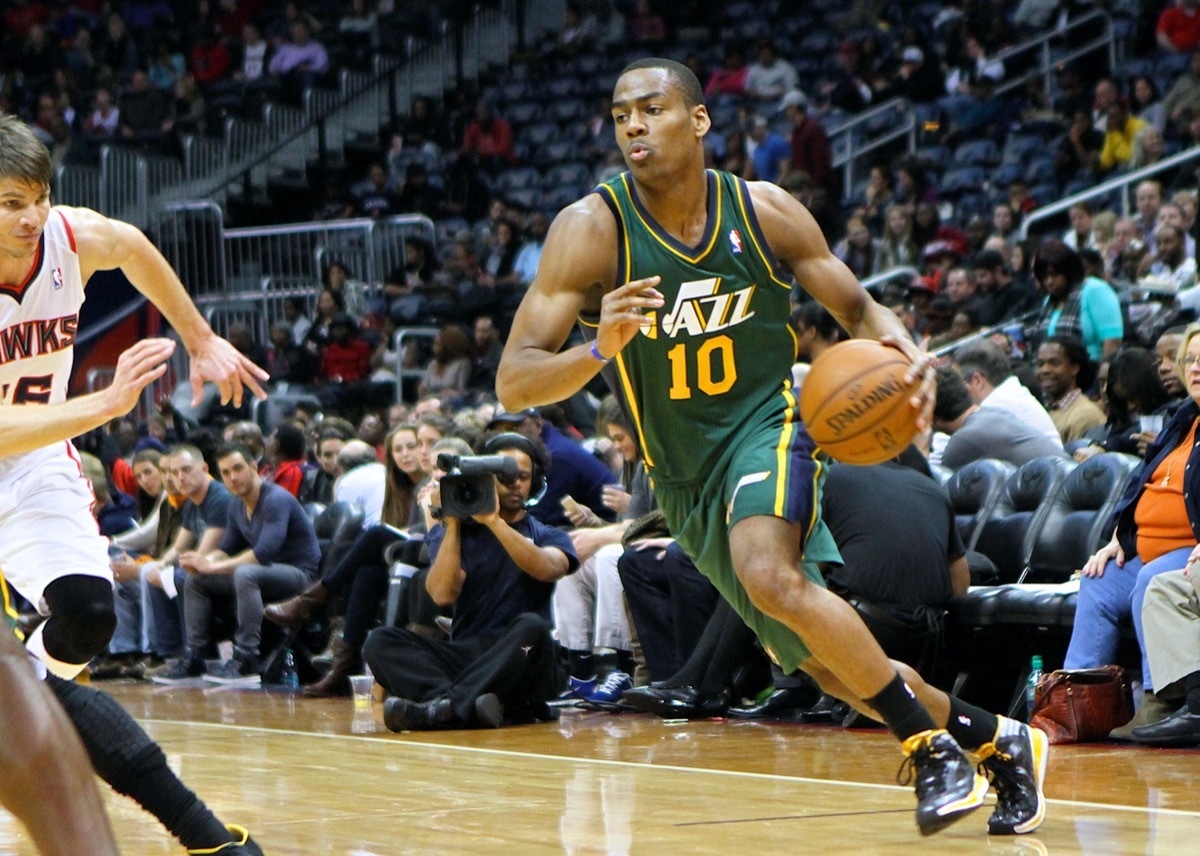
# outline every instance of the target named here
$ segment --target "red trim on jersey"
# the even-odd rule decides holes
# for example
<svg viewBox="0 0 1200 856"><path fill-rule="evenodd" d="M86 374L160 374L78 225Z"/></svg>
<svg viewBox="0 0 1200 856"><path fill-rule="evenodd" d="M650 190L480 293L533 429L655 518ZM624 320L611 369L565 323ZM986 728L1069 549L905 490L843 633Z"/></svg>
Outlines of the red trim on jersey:
<svg viewBox="0 0 1200 856"><path fill-rule="evenodd" d="M65 216L60 210L55 209L59 215L63 222L72 252L78 254L76 242L74 234L69 222Z"/></svg>
<svg viewBox="0 0 1200 856"><path fill-rule="evenodd" d="M5 283L0 283L0 293L6 293L14 297L19 302L23 296L26 289L35 277L40 273L44 259L45 236L43 232L39 239L35 261L25 279L21 283L16 285Z"/></svg>
<svg viewBox="0 0 1200 856"><path fill-rule="evenodd" d="M81 477L83 476L82 462L78 452L70 441L63 441L69 458L76 463L77 468Z"/></svg>

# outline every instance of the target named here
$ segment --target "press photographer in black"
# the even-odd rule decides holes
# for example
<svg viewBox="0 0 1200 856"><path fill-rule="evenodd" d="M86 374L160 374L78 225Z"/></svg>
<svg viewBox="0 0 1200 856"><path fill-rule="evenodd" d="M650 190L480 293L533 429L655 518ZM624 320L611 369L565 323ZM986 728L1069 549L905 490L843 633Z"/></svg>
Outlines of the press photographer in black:
<svg viewBox="0 0 1200 856"><path fill-rule="evenodd" d="M476 491L460 489L462 476L451 470L436 490L443 520L425 537L432 561L425 587L438 605L454 607L449 641L434 640L397 627L378 628L369 635L362 654L376 678L391 697L384 704L384 723L392 731L499 725L552 718L546 702L559 694L566 678L556 658L550 630L550 605L554 582L579 567L571 540L565 532L541 524L526 512L531 496L537 497L544 487L548 456L543 446L517 433L502 433L486 441L482 455L503 455L516 465L492 477L494 503L468 517L457 500L470 504ZM478 461L464 457L458 469L471 473ZM457 489L445 479L460 479Z"/></svg>

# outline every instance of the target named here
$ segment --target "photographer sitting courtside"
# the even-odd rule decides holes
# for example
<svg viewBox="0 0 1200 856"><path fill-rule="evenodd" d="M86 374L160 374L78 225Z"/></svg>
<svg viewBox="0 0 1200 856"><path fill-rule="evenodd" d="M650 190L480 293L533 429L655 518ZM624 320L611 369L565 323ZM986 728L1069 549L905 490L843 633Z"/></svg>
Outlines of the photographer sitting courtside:
<svg viewBox="0 0 1200 856"><path fill-rule="evenodd" d="M483 447L483 454L507 456L517 463L517 477L494 476L494 508L463 519L449 515L445 496L434 496L434 503L443 506L443 520L425 538L433 562L426 581L427 590L440 607L454 606L450 641L433 640L398 627L382 627L370 633L362 653L379 683L393 696L384 706L384 724L391 730L499 726L504 722L552 718L546 702L558 695L566 678L556 659L549 621L554 582L577 568L578 561L569 535L534 520L525 510L530 496L540 494L548 458L543 446L518 434L504 433L491 438Z"/></svg>

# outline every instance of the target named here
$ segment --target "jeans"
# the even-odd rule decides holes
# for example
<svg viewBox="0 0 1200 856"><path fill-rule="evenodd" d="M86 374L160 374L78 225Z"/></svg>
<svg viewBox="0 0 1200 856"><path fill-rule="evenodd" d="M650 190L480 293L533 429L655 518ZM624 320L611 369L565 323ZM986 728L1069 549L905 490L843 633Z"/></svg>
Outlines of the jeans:
<svg viewBox="0 0 1200 856"><path fill-rule="evenodd" d="M1118 567L1115 560L1109 561L1101 577L1084 577L1081 582L1072 634L1064 665L1066 669L1092 668L1114 663L1120 634L1120 623L1132 618L1142 655L1142 680L1145 691L1152 691L1150 668L1145 650L1142 611L1146 588L1153 576L1167 571L1182 570L1193 548L1184 547L1165 554L1145 564L1139 556L1128 557L1123 567Z"/></svg>
<svg viewBox="0 0 1200 856"><path fill-rule="evenodd" d="M109 644L109 654L125 654L151 651L150 630L151 619L147 611L143 610L143 602L141 584L139 580L114 583L114 608L117 620L116 628Z"/></svg>
<svg viewBox="0 0 1200 856"><path fill-rule="evenodd" d="M170 598L163 589L153 585L148 581L146 568L142 569L140 581L143 620L148 620L150 639L148 652L163 659L180 656L184 651L185 640L184 631L184 591L187 575L183 569L177 567L164 573L173 572L177 593L176 598Z"/></svg>
<svg viewBox="0 0 1200 856"><path fill-rule="evenodd" d="M282 564L266 565L242 565L231 574L189 574L186 585L186 626L189 648L193 655L205 650L212 641L210 624L213 610L213 600L234 601L237 623L234 639L235 648L248 662L256 662L259 655L264 608L264 602L275 602L298 594L313 582L312 576L299 568Z"/></svg>

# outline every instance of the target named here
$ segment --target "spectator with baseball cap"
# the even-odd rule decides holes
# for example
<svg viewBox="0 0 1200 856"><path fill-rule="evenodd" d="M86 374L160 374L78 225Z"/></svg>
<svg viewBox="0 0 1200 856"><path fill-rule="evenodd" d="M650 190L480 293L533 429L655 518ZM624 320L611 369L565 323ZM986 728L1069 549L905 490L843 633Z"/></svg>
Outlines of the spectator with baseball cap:
<svg viewBox="0 0 1200 856"><path fill-rule="evenodd" d="M903 97L917 103L927 103L935 101L944 94L944 77L938 63L926 61L925 51L913 44L902 48L899 69L885 88L877 94L875 100L880 103L892 97Z"/></svg>
<svg viewBox="0 0 1200 856"><path fill-rule="evenodd" d="M601 461L544 418L538 408L529 408L513 413L500 408L494 414L488 425L488 431L514 431L534 440L540 440L550 452L550 463L547 473L545 493L539 498L530 497L535 502L529 510L531 515L543 523L562 528L572 528L573 524L564 509L563 500L569 496L579 505L588 508L604 521L611 522L615 519L613 512L603 504L603 489L605 485L616 484L618 480Z"/></svg>

